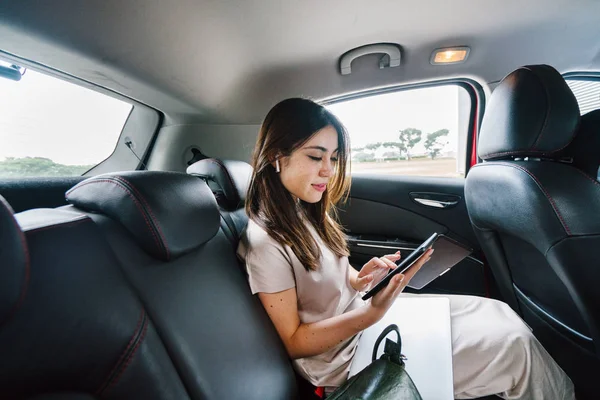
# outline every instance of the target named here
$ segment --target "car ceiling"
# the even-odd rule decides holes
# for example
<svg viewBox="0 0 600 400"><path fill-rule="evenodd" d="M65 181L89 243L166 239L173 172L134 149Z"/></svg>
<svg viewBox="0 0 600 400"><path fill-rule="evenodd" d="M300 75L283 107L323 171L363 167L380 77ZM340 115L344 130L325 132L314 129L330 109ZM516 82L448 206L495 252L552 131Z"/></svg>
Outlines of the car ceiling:
<svg viewBox="0 0 600 400"><path fill-rule="evenodd" d="M306 96L322 99L372 88L458 76L469 76L483 83L494 83L521 64L548 63L562 72L600 70L600 2L595 0L431 0L427 1L391 0L220 0L207 1L179 0L175 2L156 0L56 0L45 2L29 0L0 1L0 49L10 55L25 58L107 88L163 111L172 123L188 122L235 124L257 124L274 103L289 96ZM398 44L402 50L401 67L379 70L376 56L366 56L353 62L351 75L342 76L339 72L339 59L342 54L359 46L381 42ZM472 50L466 63L452 66L433 66L429 62L433 48L468 45Z"/></svg>

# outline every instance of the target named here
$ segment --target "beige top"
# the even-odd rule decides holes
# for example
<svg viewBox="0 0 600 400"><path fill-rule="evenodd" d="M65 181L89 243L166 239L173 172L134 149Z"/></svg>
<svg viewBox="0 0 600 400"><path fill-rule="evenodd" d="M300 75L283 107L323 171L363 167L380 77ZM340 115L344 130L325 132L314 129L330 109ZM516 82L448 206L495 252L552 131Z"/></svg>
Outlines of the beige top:
<svg viewBox="0 0 600 400"><path fill-rule="evenodd" d="M250 220L247 228L243 235L238 248L238 255L245 261L250 287L253 294L260 292L275 293L296 287L298 303L298 312L301 323L311 323L339 315L362 306L364 302L357 291L349 284L349 263L347 257L338 257L325 245L312 226L309 225L309 229L320 247L322 255L320 268L316 271L306 271L289 246L282 246L272 238L257 224ZM293 365L300 375L316 386L332 387L341 385L347 378L349 368L360 334L348 339L326 352L315 356L294 360Z"/></svg>

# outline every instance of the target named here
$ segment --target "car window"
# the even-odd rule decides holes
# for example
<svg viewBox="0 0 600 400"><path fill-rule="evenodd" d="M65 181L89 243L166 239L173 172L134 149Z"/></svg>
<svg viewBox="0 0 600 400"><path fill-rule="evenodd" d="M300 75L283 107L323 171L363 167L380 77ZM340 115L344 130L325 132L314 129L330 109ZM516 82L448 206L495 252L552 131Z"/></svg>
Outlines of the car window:
<svg viewBox="0 0 600 400"><path fill-rule="evenodd" d="M114 149L127 118L132 108L131 104L60 79L31 70L26 70L19 81L0 78L0 178L13 178L43 176L74 176L81 175L110 156Z"/></svg>
<svg viewBox="0 0 600 400"><path fill-rule="evenodd" d="M341 120L348 130L351 142L352 173L369 173L395 175L430 176L441 177L464 177L467 151L467 137L471 104L470 97L465 89L457 85L445 85L441 86L419 88L374 95L335 103L325 106Z"/></svg>
<svg viewBox="0 0 600 400"><path fill-rule="evenodd" d="M579 104L581 115L585 114L593 110L600 109L600 81L596 80L587 80L567 79L567 83L573 92Z"/></svg>

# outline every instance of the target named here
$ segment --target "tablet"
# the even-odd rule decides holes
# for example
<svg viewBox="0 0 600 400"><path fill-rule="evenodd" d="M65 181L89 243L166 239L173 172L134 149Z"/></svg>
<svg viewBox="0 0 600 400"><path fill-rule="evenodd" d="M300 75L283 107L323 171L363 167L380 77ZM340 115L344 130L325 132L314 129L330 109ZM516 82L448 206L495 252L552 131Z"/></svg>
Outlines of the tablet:
<svg viewBox="0 0 600 400"><path fill-rule="evenodd" d="M362 297L363 300L367 300L376 294L385 287L396 274L403 273L409 269L429 248L433 248L434 252L428 262L422 266L420 270L416 273L410 281L407 286L419 290L423 288L433 280L449 271L452 267L472 253L472 249L455 240L448 237L442 234L434 233L407 257L399 260L398 267L386 274L384 278Z"/></svg>

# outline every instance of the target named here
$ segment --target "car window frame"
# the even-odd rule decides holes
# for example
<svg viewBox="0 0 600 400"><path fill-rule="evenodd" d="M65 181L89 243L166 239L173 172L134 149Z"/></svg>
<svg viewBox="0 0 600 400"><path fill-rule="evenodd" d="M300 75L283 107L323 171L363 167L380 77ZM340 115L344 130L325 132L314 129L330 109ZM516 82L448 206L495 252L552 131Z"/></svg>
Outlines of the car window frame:
<svg viewBox="0 0 600 400"><path fill-rule="evenodd" d="M103 160L82 174L81 177L88 177L104 173L128 170L144 170L164 119L163 113L148 105L119 93L114 90L94 84L86 80L29 59L22 58L7 52L0 50L0 58L5 61L10 62L47 76L65 81L127 103L132 106L113 148L112 152ZM124 143L130 139L135 144L134 153Z"/></svg>
<svg viewBox="0 0 600 400"><path fill-rule="evenodd" d="M465 159L465 171L464 176L455 179L465 179L471 167L481 161L477 155L476 146L482 119L485 109L486 99L485 92L481 84L475 80L470 78L450 78L438 80L398 85L382 88L372 89L339 96L329 97L318 102L322 105L326 106L367 97L410 90L453 85L463 88L467 93L470 99L470 106L467 128L467 135ZM411 176L418 177L418 175L397 175L400 176Z"/></svg>

